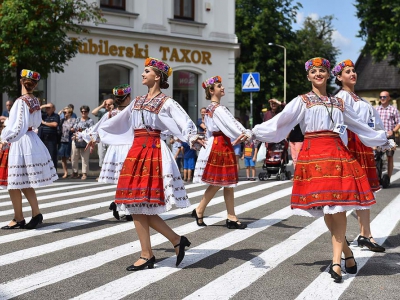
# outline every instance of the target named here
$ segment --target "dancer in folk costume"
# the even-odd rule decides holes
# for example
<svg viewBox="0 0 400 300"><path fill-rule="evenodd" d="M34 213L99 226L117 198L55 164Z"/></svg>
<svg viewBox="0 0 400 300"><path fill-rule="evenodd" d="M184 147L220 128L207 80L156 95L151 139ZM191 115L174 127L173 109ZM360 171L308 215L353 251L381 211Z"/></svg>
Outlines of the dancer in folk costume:
<svg viewBox="0 0 400 300"><path fill-rule="evenodd" d="M351 60L347 59L339 63L334 67L332 72L335 77L336 84L343 88L335 95L342 99L347 105L351 106L358 115L361 120L375 130L385 130L378 112L373 108L371 104L354 93L355 85L357 81L357 75L354 64ZM354 132L347 130L348 140L344 140L349 150L359 163L366 173L371 189L375 192L380 190L380 184L377 172L376 165L372 148L365 146ZM357 241L360 247L365 246L375 252L384 252L385 248L376 243L372 236L370 226L370 209L356 210L361 231Z"/></svg>
<svg viewBox="0 0 400 300"><path fill-rule="evenodd" d="M215 76L208 79L202 83L202 87L205 89L206 99L211 101L206 110L206 114L204 118L204 122L206 126L206 135L207 143L206 148L201 149L196 163L193 182L210 184L197 208L193 210L192 216L196 218L196 222L198 226L206 226L203 220L204 212L208 204L220 188L224 187L224 196L227 212L226 226L230 229L244 229L248 225L239 222L234 209L234 192L233 187L237 186L238 178L238 173L236 157L231 143L231 139L235 139L242 134L247 134L249 138L252 132L244 128L234 117L225 106L220 105L221 99L225 94L221 76Z"/></svg>
<svg viewBox="0 0 400 300"><path fill-rule="evenodd" d="M98 181L99 182L114 184L118 183L120 172L126 158L128 152L132 145L133 140L119 140L121 144L110 145L107 149L106 153L104 157ZM94 145L100 141L98 134L98 130L104 122L117 115L125 109L131 103L131 88L127 83L113 88L113 93L117 107L103 115L103 117L93 126L82 132L77 133L77 138L85 140L88 144L87 147L94 147ZM113 211L113 215L117 220L121 219L119 212L117 211L117 207L114 201L110 205L109 209ZM132 217L129 213L128 215L123 215L122 218L128 221L132 221Z"/></svg>
<svg viewBox="0 0 400 300"><path fill-rule="evenodd" d="M297 123L305 134L304 143L299 155L294 175L294 182L291 200L291 206L295 214L310 216L324 216L325 222L332 235L333 256L329 271L335 282L340 282L342 278L341 271L341 253L345 254L345 268L347 272L353 274L357 272L357 266L352 253L345 240L346 224L347 224L346 211L354 209L369 209L375 202L374 195L364 171L360 165L343 143L340 137L346 130L346 126L358 135L362 142L369 146L380 146L384 149L391 149L394 145L393 141L389 142L384 131L376 131L372 129L360 119L353 109L341 99L327 94L326 88L330 70L330 64L328 60L318 57L306 62L305 67L308 79L312 85L312 91L304 95L300 95L291 101L278 116L253 128L253 138L266 142L278 142L284 138ZM239 139L246 137L242 135Z"/></svg>
<svg viewBox="0 0 400 300"><path fill-rule="evenodd" d="M47 149L36 133L32 131L32 128L38 128L42 120L39 100L32 94L40 79L40 74L30 70L22 69L21 74L22 96L17 99L11 109L8 124L2 131L0 144L2 148L11 143L8 158L8 181L7 186L13 206L14 212L14 219L6 226L1 229L7 229L22 228L31 229L36 228L38 224L42 223L43 217L40 212L36 195L34 188L48 185L58 179L52 160ZM22 193L25 195L32 209L32 219L26 225L22 210Z"/></svg>
<svg viewBox="0 0 400 300"><path fill-rule="evenodd" d="M160 137L161 131L168 131L174 136L193 145L198 139L195 125L180 105L173 99L161 92L161 90L170 87L167 81L172 72L168 64L154 58L147 58L142 76L142 84L148 86L148 94L136 97L124 111L102 124L99 129L100 139L108 145L118 144L127 139L133 142L122 168L117 187L115 199L118 209L132 215L141 246L140 258L132 265L127 268L128 271L135 271L147 268L153 268L155 261L150 242L150 227L162 234L171 242L175 249L177 256L176 266L180 264L185 254L185 247L191 245L188 239L175 233L158 214L169 211L174 203L177 207L184 208L190 205L180 173L173 157L168 147Z"/></svg>

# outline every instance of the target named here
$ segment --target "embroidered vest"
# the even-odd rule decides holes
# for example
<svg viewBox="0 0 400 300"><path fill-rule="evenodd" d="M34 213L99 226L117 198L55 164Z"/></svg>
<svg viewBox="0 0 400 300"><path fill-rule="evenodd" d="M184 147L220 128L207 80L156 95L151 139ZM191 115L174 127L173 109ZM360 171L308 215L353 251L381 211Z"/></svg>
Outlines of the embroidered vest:
<svg viewBox="0 0 400 300"><path fill-rule="evenodd" d="M40 110L40 105L39 100L35 97L32 98L27 95L24 95L18 98L24 101L27 105L29 108L29 110L30 114L31 114L36 111Z"/></svg>
<svg viewBox="0 0 400 300"><path fill-rule="evenodd" d="M310 91L309 93L301 95L300 95L307 108L310 108L316 105L322 105L326 106L326 105L330 106L333 105L333 107L338 109L342 111L343 113L344 109L344 102L341 98L334 96L325 97L322 99ZM328 99L325 102L324 99Z"/></svg>
<svg viewBox="0 0 400 300"><path fill-rule="evenodd" d="M141 110L143 109L153 113L158 114L166 101L166 100L170 98L170 97L162 93L157 96L151 99L146 101L146 99L147 95L139 96L135 98L135 102L133 106L133 110Z"/></svg>

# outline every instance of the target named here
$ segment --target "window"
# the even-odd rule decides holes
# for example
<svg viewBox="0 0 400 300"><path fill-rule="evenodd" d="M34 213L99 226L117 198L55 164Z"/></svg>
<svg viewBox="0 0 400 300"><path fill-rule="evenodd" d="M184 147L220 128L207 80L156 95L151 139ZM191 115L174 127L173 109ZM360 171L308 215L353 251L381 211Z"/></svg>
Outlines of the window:
<svg viewBox="0 0 400 300"><path fill-rule="evenodd" d="M188 114L192 120L197 120L198 116L198 75L189 71L173 71L173 99L177 101L183 108Z"/></svg>
<svg viewBox="0 0 400 300"><path fill-rule="evenodd" d="M177 19L181 19L190 20L194 21L194 0L174 0L174 18Z"/></svg>
<svg viewBox="0 0 400 300"><path fill-rule="evenodd" d="M110 8L114 9L125 10L125 5L126 0L101 0L100 3L100 7L103 8Z"/></svg>
<svg viewBox="0 0 400 300"><path fill-rule="evenodd" d="M130 84L130 71L127 67L120 66L113 64L103 65L99 66L99 104L103 102L103 100L107 99L108 95L112 94L112 89L116 86L122 84Z"/></svg>

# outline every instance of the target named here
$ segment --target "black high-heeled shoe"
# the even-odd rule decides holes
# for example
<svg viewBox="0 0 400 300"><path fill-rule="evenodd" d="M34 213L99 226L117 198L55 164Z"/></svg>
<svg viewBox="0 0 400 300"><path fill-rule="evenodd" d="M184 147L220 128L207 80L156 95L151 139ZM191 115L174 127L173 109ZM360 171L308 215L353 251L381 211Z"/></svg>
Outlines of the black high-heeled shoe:
<svg viewBox="0 0 400 300"><path fill-rule="evenodd" d="M350 242L348 241L346 236L345 235L345 239L347 246L350 246Z"/></svg>
<svg viewBox="0 0 400 300"><path fill-rule="evenodd" d="M25 225L25 229L34 229L36 228L38 224L42 224L43 220L43 218L42 214L39 213L39 214L31 218L31 219L28 224Z"/></svg>
<svg viewBox="0 0 400 300"><path fill-rule="evenodd" d="M6 230L13 229L23 229L23 227L24 229L26 222L24 218L23 220L18 222L14 219L11 221L13 221L17 224L11 225L7 225L0 228Z"/></svg>
<svg viewBox="0 0 400 300"><path fill-rule="evenodd" d="M129 271L137 271L145 269L146 267L149 269L153 269L154 267L155 260L155 256L154 256L149 259L144 257L140 257L140 259L144 260L146 262L142 264L137 266L133 265L127 267L126 270Z"/></svg>
<svg viewBox="0 0 400 300"><path fill-rule="evenodd" d="M350 274L356 274L357 272L357 263L355 259L352 251L351 250L352 256L350 256L346 258L343 258L341 259L345 261L345 271ZM353 259L355 264L355 265L351 267L347 267L346 265L346 261L350 259Z"/></svg>
<svg viewBox="0 0 400 300"><path fill-rule="evenodd" d="M333 269L334 266L339 266L341 269L341 265L339 264L334 264L332 262L329 268L329 274L331 274L331 278L333 278L335 283L340 283L342 280L342 275L335 272Z"/></svg>
<svg viewBox="0 0 400 300"><path fill-rule="evenodd" d="M378 244L371 241L372 236L368 238L360 235L357 240L358 244L358 246L362 248L362 247L366 246L365 247L369 248L370 251L377 252L385 252L385 248Z"/></svg>
<svg viewBox="0 0 400 300"><path fill-rule="evenodd" d="M179 247L179 250L177 255L176 266L178 266L182 261L185 255L185 249L186 245L188 248L191 244L191 243L185 236L181 236L180 241L180 243L174 246L174 248Z"/></svg>
<svg viewBox="0 0 400 300"><path fill-rule="evenodd" d="M242 223L239 223L239 221L232 221L228 219L226 221L226 225L228 229L243 229L247 228L247 225Z"/></svg>
<svg viewBox="0 0 400 300"><path fill-rule="evenodd" d="M203 218L204 217L199 218L197 214L196 209L194 209L191 214L191 216L196 218L196 224L201 227L208 226L204 223ZM202 221L200 224L199 220L203 220Z"/></svg>
<svg viewBox="0 0 400 300"><path fill-rule="evenodd" d="M109 210L112 210L113 211L113 215L115 219L120 220L120 218L119 214L117 210L117 207L115 202L111 202L110 207L109 205Z"/></svg>

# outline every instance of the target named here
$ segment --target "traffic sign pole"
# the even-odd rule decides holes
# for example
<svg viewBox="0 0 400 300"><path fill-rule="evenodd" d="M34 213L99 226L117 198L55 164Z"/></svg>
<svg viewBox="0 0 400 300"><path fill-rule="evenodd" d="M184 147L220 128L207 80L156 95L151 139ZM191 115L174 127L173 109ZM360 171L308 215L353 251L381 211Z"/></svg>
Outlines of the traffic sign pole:
<svg viewBox="0 0 400 300"><path fill-rule="evenodd" d="M249 121L250 127L252 130L253 126L253 105L252 92L250 92L250 114Z"/></svg>

